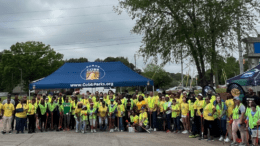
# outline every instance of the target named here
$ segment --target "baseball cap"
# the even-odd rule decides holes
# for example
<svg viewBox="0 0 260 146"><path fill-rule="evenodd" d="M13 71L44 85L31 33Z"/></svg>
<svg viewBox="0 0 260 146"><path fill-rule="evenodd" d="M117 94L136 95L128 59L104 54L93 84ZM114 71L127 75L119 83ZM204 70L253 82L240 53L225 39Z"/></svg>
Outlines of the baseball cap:
<svg viewBox="0 0 260 146"><path fill-rule="evenodd" d="M199 96L203 96L200 92L198 95Z"/></svg>
<svg viewBox="0 0 260 146"><path fill-rule="evenodd" d="M235 100L240 100L240 98L238 97L234 97Z"/></svg>
<svg viewBox="0 0 260 146"><path fill-rule="evenodd" d="M104 98L99 98L102 99Z"/></svg>

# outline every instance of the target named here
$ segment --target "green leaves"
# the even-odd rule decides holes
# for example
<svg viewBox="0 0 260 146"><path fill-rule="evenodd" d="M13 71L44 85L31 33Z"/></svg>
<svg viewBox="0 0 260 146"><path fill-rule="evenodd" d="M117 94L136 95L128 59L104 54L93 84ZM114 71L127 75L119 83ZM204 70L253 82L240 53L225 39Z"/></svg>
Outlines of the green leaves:
<svg viewBox="0 0 260 146"><path fill-rule="evenodd" d="M46 76L52 73L56 70L63 65L63 55L54 51L51 47L40 42L29 41L27 42L17 43L11 46L9 50L4 50L2 56L2 60L0 64L0 70L2 70L0 83L2 88L10 92L15 86L21 83L20 78L21 80L21 69L22 71L22 76L24 92L28 90L29 81L32 81Z"/></svg>

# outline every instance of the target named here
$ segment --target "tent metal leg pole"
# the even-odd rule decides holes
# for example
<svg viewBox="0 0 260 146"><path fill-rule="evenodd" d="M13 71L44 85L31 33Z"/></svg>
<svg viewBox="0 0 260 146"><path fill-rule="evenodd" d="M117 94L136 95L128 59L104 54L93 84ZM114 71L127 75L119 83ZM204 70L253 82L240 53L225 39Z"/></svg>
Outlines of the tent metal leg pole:
<svg viewBox="0 0 260 146"><path fill-rule="evenodd" d="M153 97L154 95L154 85L153 87Z"/></svg>

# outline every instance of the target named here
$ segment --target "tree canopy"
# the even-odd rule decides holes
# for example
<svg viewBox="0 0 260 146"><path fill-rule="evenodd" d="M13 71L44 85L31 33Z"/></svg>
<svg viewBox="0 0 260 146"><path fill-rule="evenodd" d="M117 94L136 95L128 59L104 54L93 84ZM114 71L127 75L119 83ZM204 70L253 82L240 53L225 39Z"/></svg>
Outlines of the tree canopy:
<svg viewBox="0 0 260 146"><path fill-rule="evenodd" d="M255 0L248 0L244 1L236 0L165 0L119 0L119 6L115 7L115 11L121 14L123 10L126 10L132 19L136 19L136 23L132 30L133 33L144 35L142 43L143 43L138 52L143 55L146 59L153 57L156 62L159 56L163 60L163 64L170 62L179 62L181 58L187 57L191 58L191 62L196 66L198 74L198 83L202 86L208 84L205 77L206 73L206 65L211 65L211 82L213 79L213 73L219 70L216 65L217 55L220 53L225 54L237 47L235 38L245 36L250 33L250 30L254 30L254 24L257 20L256 14L251 12L255 10L259 10L259 1Z"/></svg>
<svg viewBox="0 0 260 146"><path fill-rule="evenodd" d="M28 91L29 82L46 76L50 74L56 70L64 63L62 59L63 59L63 55L54 51L51 47L40 42L29 41L27 42L17 43L11 46L9 50L4 50L2 56L0 64L0 74L1 76L0 81L1 85L1 89L11 92L12 89L17 85L21 83L21 73L22 71L22 76L24 91Z"/></svg>
<svg viewBox="0 0 260 146"><path fill-rule="evenodd" d="M153 80L154 81L154 85L156 89L159 88L161 88L170 84L173 80L171 76L161 67L157 65L153 64L148 64L144 69L144 73L143 71L142 75Z"/></svg>

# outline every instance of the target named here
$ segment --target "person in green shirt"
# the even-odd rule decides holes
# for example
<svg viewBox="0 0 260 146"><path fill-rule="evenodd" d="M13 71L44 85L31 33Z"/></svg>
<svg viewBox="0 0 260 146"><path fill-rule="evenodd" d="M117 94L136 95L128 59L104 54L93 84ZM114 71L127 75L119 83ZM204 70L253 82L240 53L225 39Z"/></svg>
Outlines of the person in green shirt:
<svg viewBox="0 0 260 146"><path fill-rule="evenodd" d="M66 96L65 101L62 105L63 105L63 116L64 122L63 120L64 124L64 131L69 131L70 118L71 112L71 107L72 107L70 102L68 100L68 96L67 98Z"/></svg>

